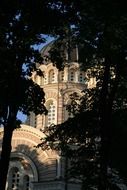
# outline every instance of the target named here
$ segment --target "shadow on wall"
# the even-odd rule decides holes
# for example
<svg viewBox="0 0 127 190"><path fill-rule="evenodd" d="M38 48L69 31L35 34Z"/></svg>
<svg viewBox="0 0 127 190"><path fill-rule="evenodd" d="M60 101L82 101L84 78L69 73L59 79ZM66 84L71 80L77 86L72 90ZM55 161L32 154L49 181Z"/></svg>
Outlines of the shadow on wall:
<svg viewBox="0 0 127 190"><path fill-rule="evenodd" d="M34 146L32 147L29 146L24 144L20 144L15 147L11 154L9 170L8 175L7 190L18 189L16 188L22 189L26 189L32 190L33 188L33 182L35 183L52 180L55 178L56 178L56 160L49 160L47 157L46 153L39 148L40 149L35 148Z"/></svg>

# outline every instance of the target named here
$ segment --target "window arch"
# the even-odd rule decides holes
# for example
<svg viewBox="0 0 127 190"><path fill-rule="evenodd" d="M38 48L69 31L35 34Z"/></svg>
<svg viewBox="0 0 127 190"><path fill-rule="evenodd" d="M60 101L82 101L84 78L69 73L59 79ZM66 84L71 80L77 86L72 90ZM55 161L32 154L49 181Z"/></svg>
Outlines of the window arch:
<svg viewBox="0 0 127 190"><path fill-rule="evenodd" d="M82 71L79 73L78 80L80 83L84 83L85 79L84 72Z"/></svg>
<svg viewBox="0 0 127 190"><path fill-rule="evenodd" d="M53 69L49 71L49 83L54 83L55 81L55 74Z"/></svg>
<svg viewBox="0 0 127 190"><path fill-rule="evenodd" d="M74 82L75 80L75 73L74 69L71 69L69 72L69 81Z"/></svg>
<svg viewBox="0 0 127 190"><path fill-rule="evenodd" d="M20 175L19 170L17 167L13 167L11 170L11 174L10 172L11 176L9 187L9 188L13 190L19 190L20 179Z"/></svg>
<svg viewBox="0 0 127 190"><path fill-rule="evenodd" d="M46 107L48 111L48 114L47 114L45 123L46 127L50 126L52 124L56 124L56 105L54 101L52 100L48 100L50 101L46 102Z"/></svg>

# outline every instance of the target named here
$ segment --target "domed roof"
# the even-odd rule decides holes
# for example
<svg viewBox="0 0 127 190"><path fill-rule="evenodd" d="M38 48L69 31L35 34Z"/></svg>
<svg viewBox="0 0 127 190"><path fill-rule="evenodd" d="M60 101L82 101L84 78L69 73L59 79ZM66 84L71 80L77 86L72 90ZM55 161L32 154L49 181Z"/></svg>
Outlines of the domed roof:
<svg viewBox="0 0 127 190"><path fill-rule="evenodd" d="M41 49L40 52L42 56L48 56L49 54L49 52L53 46L53 45L55 41L56 40L54 40L50 42Z"/></svg>
<svg viewBox="0 0 127 190"><path fill-rule="evenodd" d="M75 47L71 49L69 53L65 50L65 52L66 60L70 62L78 62L78 56L79 58L78 51L78 46L75 46ZM43 47L40 52L43 58L44 57L48 57L49 56L49 52L51 49L51 47L52 49L55 42L55 40L54 40L52 41ZM69 54L71 55L68 55Z"/></svg>

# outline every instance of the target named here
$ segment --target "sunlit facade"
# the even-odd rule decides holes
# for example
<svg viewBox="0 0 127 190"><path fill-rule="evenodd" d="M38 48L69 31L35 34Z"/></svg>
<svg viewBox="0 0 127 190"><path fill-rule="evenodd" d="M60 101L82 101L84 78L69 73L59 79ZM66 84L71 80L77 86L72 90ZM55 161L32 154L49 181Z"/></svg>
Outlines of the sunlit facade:
<svg viewBox="0 0 127 190"><path fill-rule="evenodd" d="M51 150L44 151L40 148L35 147L41 142L41 138L44 138L43 130L53 124L59 124L65 121L69 116L66 106L70 99L70 94L77 92L77 94L81 95L82 90L91 85L93 85L93 81L90 83L87 82L86 77L86 73L80 70L78 62L77 48L73 53L72 59L70 64L65 66L63 71L59 71L51 62L50 60L43 64L38 66L43 72L44 76L39 76L34 72L32 76L33 81L39 85L44 90L45 94L45 105L48 111L48 115L36 115L33 113L31 113L27 120L27 125L22 125L22 127L14 131L12 141L12 150L9 169L8 175L8 179L6 187L7 190L64 190L66 186L70 190L79 190L81 185L72 180L66 184L65 179L65 166L64 159L59 155L61 154ZM43 48L41 52L42 54L46 54L50 48L51 43ZM2 143L3 130L0 128L0 143Z"/></svg>

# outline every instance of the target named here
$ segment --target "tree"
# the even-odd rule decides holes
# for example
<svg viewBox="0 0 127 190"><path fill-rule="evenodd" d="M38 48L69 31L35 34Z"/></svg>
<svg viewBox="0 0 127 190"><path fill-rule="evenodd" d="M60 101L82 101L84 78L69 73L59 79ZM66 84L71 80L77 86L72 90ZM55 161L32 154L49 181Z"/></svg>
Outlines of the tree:
<svg viewBox="0 0 127 190"><path fill-rule="evenodd" d="M48 130L47 128L44 132L46 136L46 137L42 143L42 144L37 145L42 147L42 149L46 149L51 148L61 152L61 156L66 158L67 158L67 162L71 163L67 166L65 173L66 171L68 182L70 178L74 178L78 179L78 181L82 182L82 187L86 189L89 187L89 189L96 185L97 181L96 182L98 173L97 169L98 159L98 155L99 143L97 140L99 136L97 122L97 113L96 111L91 109L93 106L92 101L88 98L90 93L85 92L83 97L79 97L76 93L72 94L70 98L71 100L71 104L69 104L67 109L70 110L70 115L72 116L72 113L74 117L71 117L66 121L64 123L57 125L59 126L53 125L51 125ZM81 104L79 104L79 101L81 101ZM95 126L93 129L93 125Z"/></svg>
<svg viewBox="0 0 127 190"><path fill-rule="evenodd" d="M22 111L23 113L28 114L32 111L36 114L47 113L44 104L44 93L42 89L36 84L31 80L31 72L36 71L40 75L44 75L36 67L36 62L40 63L44 62L43 61L38 51L34 49L34 45L37 45L45 42L45 36L42 34L48 34L57 35L59 31L58 31L60 24L62 27L63 14L59 10L57 5L57 9L53 1L44 1L40 0L34 1L24 0L26 1L15 0L11 3L7 0L2 0L0 8L0 19L1 23L0 30L0 55L1 59L0 70L0 87L1 91L0 98L0 123L4 128L4 132L2 150L0 164L0 190L4 190L6 182L9 160L11 149L11 141L13 130L21 124L16 118L18 111Z"/></svg>
<svg viewBox="0 0 127 190"><path fill-rule="evenodd" d="M127 21L126 8L123 2L116 2L107 0L96 2L93 0L78 1L74 0L67 2L63 0L59 1L25 1L15 1L10 4L8 0L1 2L1 8L0 6L1 15L0 19L3 24L0 29L0 41L1 67L1 87L3 95L1 93L1 121L4 126L9 126L10 135L7 136L11 138L17 111L22 110L25 112L31 111L35 108L33 104L29 104L28 108L26 103L32 100L30 97L26 102L25 96L21 97L21 88L19 88L18 84L22 85L28 79L28 75L34 67L35 57L39 62L40 59L32 47L36 43L42 42L42 33L50 33L59 35L59 39L66 39L65 43L69 54L72 40L76 39L82 46L81 56L79 61L83 61L85 67L92 68L96 65L102 64L102 78L101 82L97 81L101 90L99 98L98 111L98 123L100 127L101 146L100 153L100 178L99 182L100 182L98 189L105 190L107 185L107 173L109 149L112 133L112 114L116 96L119 89L119 84L126 84L126 46L127 48L126 40ZM28 88L30 90L26 90L24 84L25 95L32 94L32 87ZM29 68L23 71L23 63ZM34 112L38 113L43 110L40 108ZM47 18L40 22L36 22L41 18ZM9 140L8 145L8 150L11 149ZM35 92L40 91L37 86ZM121 99L123 104L125 105L123 99ZM112 81L112 72L114 77ZM2 178L3 174L1 174L0 178ZM23 97L25 98L21 101L20 101ZM4 127L6 130L8 127ZM39 100L41 99L39 95Z"/></svg>
<svg viewBox="0 0 127 190"><path fill-rule="evenodd" d="M111 139L113 134L114 134L112 126L112 116L116 109L125 108L126 110L126 95L122 92L126 90L127 77L126 79L126 66L127 58L126 60L127 44L126 34L127 26L127 19L126 8L123 1L122 2L108 1L110 0L105 1L105 0L97 2L93 0L87 1L88 0L82 1L75 2L77 1L72 1L72 6L74 10L78 20L73 20L74 26L69 25L69 29L66 29L64 38L62 35L62 40L66 37L66 44L70 47L72 37L76 37L79 43L82 48L80 54L79 61L83 63L85 69L91 69L98 65L102 66L101 73L98 69L99 76L95 76L97 77L97 86L100 90L98 97L98 103L97 107L98 111L98 121L101 143L100 141L99 160L99 177L98 190L104 190L109 188L108 178L107 176L109 161L109 156ZM102 79L98 80L98 77Z"/></svg>
<svg viewBox="0 0 127 190"><path fill-rule="evenodd" d="M126 73L126 69L125 65L126 63L126 47L127 47L125 34L126 32L126 15L124 6L122 2L118 3L106 1L100 2L96 5L92 0L91 7L89 7L89 13L94 17L92 18L88 15L91 21L87 20L88 24L87 26L89 30L87 40L89 37L88 46L92 48L95 56L97 59L104 59L103 63L104 69L102 82L101 87L99 111L100 123L101 146L100 153L100 183L98 189L106 189L109 187L105 187L108 185L107 180L107 168L109 160L109 152L112 133L112 115L114 102L117 101L115 98L119 90L119 86L123 83L123 77L125 82L124 84L126 85L126 77L123 75ZM113 72L114 76L114 80L111 80L112 76L111 71L113 67L114 71ZM91 31L93 36L89 35ZM119 6L119 12L117 10ZM94 25L94 20L96 21ZM126 86L123 87L126 89ZM123 102L124 105L124 101Z"/></svg>
<svg viewBox="0 0 127 190"><path fill-rule="evenodd" d="M54 149L61 152L61 156L67 158L70 164L66 170L68 181L72 178L76 178L80 182L82 182L82 189L93 189L98 187L98 183L100 172L100 150L101 144L99 119L98 108L100 93L100 89L96 88L92 89L84 89L84 94L81 98L75 93L71 95L70 100L71 98L71 104L67 105L67 109L70 111L70 115L75 117L69 119L63 123L58 125L52 125L44 131L46 137L43 142L37 146L41 146L44 150L50 148ZM126 164L120 168L120 164L119 162L122 158L118 159L118 152L115 152L114 149L120 148L122 153L123 146L122 144L122 148L119 143L123 144L126 138L120 140L119 134L123 132L123 128L124 130L124 135L126 135L126 126L124 126L124 122L126 121L125 115L123 119L123 114L126 115L125 109L122 104L120 109L120 105L123 101L123 97L121 102L121 95L120 100L115 106L112 116L113 117L112 122L113 127L112 132L112 138L110 144L109 154L111 154L108 160L107 173L107 178L108 188L113 190L120 189L119 185L126 183L122 178L122 173L117 172L124 168ZM120 126L122 121L124 128ZM116 105L118 107L116 110ZM122 119L119 121L120 117Z"/></svg>

